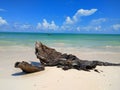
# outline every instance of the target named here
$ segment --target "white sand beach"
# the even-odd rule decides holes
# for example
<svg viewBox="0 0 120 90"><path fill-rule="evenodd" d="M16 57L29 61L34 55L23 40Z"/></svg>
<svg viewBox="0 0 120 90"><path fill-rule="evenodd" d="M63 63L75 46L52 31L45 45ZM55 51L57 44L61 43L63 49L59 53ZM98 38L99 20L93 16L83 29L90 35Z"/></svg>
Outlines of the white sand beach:
<svg viewBox="0 0 120 90"><path fill-rule="evenodd" d="M12 47L0 48L0 72L1 70L0 79L0 90L120 90L120 67L110 66L100 66L96 68L101 72L99 73L93 71L89 72L84 71L72 70L74 69L65 71L59 68L53 67L48 67L44 69L46 70L39 72L30 74L26 74L24 75L20 69L14 68L14 63L17 61L23 61L35 62L39 63L39 61L36 57L34 53L34 48L24 47L19 47L15 46L17 47ZM109 60L109 62L116 62L120 63L120 53L106 52L99 52L95 51L91 52L80 52L71 50L72 52L67 51L67 53L71 53L76 55L80 58L82 59L95 60L100 60L105 61ZM58 48L57 50L64 52L66 50L62 50Z"/></svg>

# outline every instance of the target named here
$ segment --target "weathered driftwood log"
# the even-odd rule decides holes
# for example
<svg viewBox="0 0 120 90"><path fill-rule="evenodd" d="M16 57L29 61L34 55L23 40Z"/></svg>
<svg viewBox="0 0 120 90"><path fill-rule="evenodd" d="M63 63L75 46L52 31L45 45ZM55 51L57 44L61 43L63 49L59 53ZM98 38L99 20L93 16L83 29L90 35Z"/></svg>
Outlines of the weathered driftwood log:
<svg viewBox="0 0 120 90"><path fill-rule="evenodd" d="M88 71L92 69L95 69L97 65L98 66L120 66L120 64L116 64L107 62L95 61L82 60L75 56L76 55L69 54L65 54L67 53L63 54L61 53L56 51L56 50L46 46L47 45L44 45L40 42L36 42L35 47L35 53L37 57L40 61L42 65L47 66L56 66L65 70L72 69L72 68L75 69ZM97 71L96 69L95 71Z"/></svg>
<svg viewBox="0 0 120 90"><path fill-rule="evenodd" d="M83 70L88 71L94 69L94 71L99 72L99 71L95 69L97 65L98 66L120 66L120 64L116 64L107 62L96 61L98 60L94 61L82 60L75 56L76 55L69 54L65 54L67 53L63 54L61 53L56 51L56 50L46 46L47 45L44 45L40 42L36 42L35 47L35 53L38 59L40 60L41 64L40 66L33 66L33 65L28 63L24 61L20 62L17 62L15 63L15 67L18 68L22 69L23 72L30 73L41 71L45 69L44 67L47 66L57 66L58 68L62 68L64 70L72 69Z"/></svg>
<svg viewBox="0 0 120 90"><path fill-rule="evenodd" d="M15 64L15 68L20 68L23 72L27 73L31 73L40 71L44 70L44 67L40 66L42 67L36 66L34 66L24 61L20 62L16 62Z"/></svg>

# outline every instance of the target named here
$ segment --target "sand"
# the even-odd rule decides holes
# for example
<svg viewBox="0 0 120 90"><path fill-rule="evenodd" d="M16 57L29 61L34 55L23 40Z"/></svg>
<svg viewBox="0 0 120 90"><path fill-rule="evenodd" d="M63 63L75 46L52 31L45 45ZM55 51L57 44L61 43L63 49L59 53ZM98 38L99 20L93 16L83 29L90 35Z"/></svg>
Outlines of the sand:
<svg viewBox="0 0 120 90"><path fill-rule="evenodd" d="M106 66L108 67L102 66L97 67L97 69L101 72L99 73L92 71L88 72L84 71L73 70L73 69L67 71L63 71L62 69L54 67L47 67L45 71L29 74L23 74L21 70L19 69L14 68L14 63L17 61L23 61L21 60L32 62L30 61L39 63L39 61L36 57L34 53L34 48L24 47L10 47L6 48L0 48L0 62L1 60L0 67L0 72L1 70L0 77L0 90L120 90L120 85L119 87L120 81L120 67ZM83 59L96 60L96 59L99 60L105 61L109 60L111 62L119 62L120 64L120 53L106 52L82 52L74 51L74 53L72 49L72 53ZM57 49L59 50L64 52L64 50Z"/></svg>

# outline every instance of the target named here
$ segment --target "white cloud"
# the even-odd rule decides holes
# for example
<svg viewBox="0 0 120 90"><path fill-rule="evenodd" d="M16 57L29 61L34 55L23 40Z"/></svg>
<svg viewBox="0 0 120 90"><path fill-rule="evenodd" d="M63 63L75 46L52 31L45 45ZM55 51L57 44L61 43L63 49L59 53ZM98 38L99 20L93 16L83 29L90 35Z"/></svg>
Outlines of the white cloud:
<svg viewBox="0 0 120 90"><path fill-rule="evenodd" d="M38 29L45 30L56 30L60 27L56 25L54 21L51 21L51 23L47 22L46 18L45 20L44 18L42 23L38 23L36 28Z"/></svg>
<svg viewBox="0 0 120 90"><path fill-rule="evenodd" d="M101 31L105 29L101 28L105 25L103 24L108 20L105 18L99 18L97 19L91 20L88 25L82 26L81 29L87 31ZM104 26L104 28L105 28L105 27Z"/></svg>
<svg viewBox="0 0 120 90"><path fill-rule="evenodd" d="M106 18L98 18L100 19L95 19L91 21L91 24L94 25L98 25L106 21Z"/></svg>
<svg viewBox="0 0 120 90"><path fill-rule="evenodd" d="M32 25L28 24L26 24L14 23L13 26L14 29L21 30L31 30L32 29Z"/></svg>
<svg viewBox="0 0 120 90"><path fill-rule="evenodd" d="M79 9L72 17L72 18L68 16L67 18L66 16L66 19L64 23L65 24L73 24L77 22L78 21L80 21L80 17L85 16L89 16L93 14L97 11L97 9L93 9L87 10L83 9Z"/></svg>
<svg viewBox="0 0 120 90"><path fill-rule="evenodd" d="M73 29L79 31L82 29L84 28L82 26L82 28L78 25L80 25L79 22L81 21L81 17L85 16L89 16L93 14L97 11L97 9L93 9L87 10L83 9L79 9L72 17L68 16L66 17L65 21L61 27L61 30L69 30ZM102 21L102 20L101 19L101 21ZM89 28L90 28L90 27L89 26Z"/></svg>
<svg viewBox="0 0 120 90"><path fill-rule="evenodd" d="M76 16L87 16L91 15L97 11L97 9L93 9L89 10L79 9L75 15Z"/></svg>
<svg viewBox="0 0 120 90"><path fill-rule="evenodd" d="M102 26L98 25L100 26L95 26L90 25L81 27L83 29L81 30L90 31L101 31Z"/></svg>
<svg viewBox="0 0 120 90"><path fill-rule="evenodd" d="M37 23L36 29L41 29L42 27L41 23Z"/></svg>
<svg viewBox="0 0 120 90"><path fill-rule="evenodd" d="M42 25L44 29L48 29L50 25L45 18L44 20L43 18L43 22Z"/></svg>
<svg viewBox="0 0 120 90"><path fill-rule="evenodd" d="M89 16L93 14L97 11L97 9L93 9L89 10L79 9L75 14L73 17L73 18L76 22L79 18L79 17L84 16Z"/></svg>
<svg viewBox="0 0 120 90"><path fill-rule="evenodd" d="M51 21L49 22L45 19L44 18L42 22L38 22L37 25L37 26L32 25L28 24L24 24L16 23L10 24L9 22L9 25L6 24L8 24L6 20L1 17L0 18L0 29L1 27L6 29L5 27L7 26L5 25L9 26L7 27L12 29L10 30L34 30L34 29L38 30L42 30L46 32L48 31L46 30L59 30L57 31L61 30L62 33L62 31L65 32L70 31L74 32L72 31L78 32L76 31L80 32L79 31L83 32L81 31L85 32L83 31L87 32L94 31L98 32L103 30L104 22L106 23L107 19L106 18L102 18L94 19L93 20L84 22L82 19L82 22L80 22L83 16L89 16L93 14L98 10L96 9L85 10L83 9L79 9L74 15L70 17L71 16L67 16L65 20L62 25L58 26L54 21ZM114 24L113 26L112 24L112 29L116 30L120 30L120 24ZM106 28L105 26L104 28Z"/></svg>
<svg viewBox="0 0 120 90"><path fill-rule="evenodd" d="M72 19L68 16L65 21L67 25L68 24L73 24L73 23Z"/></svg>
<svg viewBox="0 0 120 90"><path fill-rule="evenodd" d="M5 25L7 25L8 24L6 20L1 17L0 18L0 26Z"/></svg>
<svg viewBox="0 0 120 90"><path fill-rule="evenodd" d="M68 30L66 31L74 30L76 28L74 26L68 25L62 25L60 28L60 30Z"/></svg>
<svg viewBox="0 0 120 90"><path fill-rule="evenodd" d="M120 24L116 24L112 25L112 28L115 30L120 30Z"/></svg>
<svg viewBox="0 0 120 90"><path fill-rule="evenodd" d="M31 29L31 25L27 24L24 24L19 27L22 29Z"/></svg>
<svg viewBox="0 0 120 90"><path fill-rule="evenodd" d="M54 30L58 29L58 26L54 23L56 22L52 21L49 28Z"/></svg>
<svg viewBox="0 0 120 90"><path fill-rule="evenodd" d="M95 29L96 31L100 31L102 27L99 25L100 26L96 26Z"/></svg>

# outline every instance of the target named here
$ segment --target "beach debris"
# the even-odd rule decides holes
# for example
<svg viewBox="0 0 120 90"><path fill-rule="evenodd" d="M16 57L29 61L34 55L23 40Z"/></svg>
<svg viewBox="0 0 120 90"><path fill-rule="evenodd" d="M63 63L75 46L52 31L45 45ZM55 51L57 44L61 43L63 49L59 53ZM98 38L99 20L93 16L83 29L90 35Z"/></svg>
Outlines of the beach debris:
<svg viewBox="0 0 120 90"><path fill-rule="evenodd" d="M28 62L23 61L21 62L16 62L15 64L15 68L20 68L23 72L27 73L31 73L40 71L44 70L44 67L40 66L33 66L33 65L28 63Z"/></svg>
<svg viewBox="0 0 120 90"><path fill-rule="evenodd" d="M105 62L94 60L95 61L82 60L75 56L76 55L68 54L64 53L64 54L61 53L52 48L49 47L45 45L40 42L36 42L35 47L35 53L37 57L40 61L42 65L47 66L57 66L58 68L62 68L64 70L72 69L83 70L87 71L92 70L96 68L96 66L120 66L120 63L118 64L113 63ZM95 71L97 72L96 69Z"/></svg>
<svg viewBox="0 0 120 90"><path fill-rule="evenodd" d="M96 66L120 66L120 63L116 64L114 63L104 62L96 60L91 61L87 60L82 60L77 57L77 56L70 54L65 54L67 53L62 54L61 52L56 51L56 50L45 45L40 42L36 42L35 45L35 54L38 59L39 59L41 64L38 66L33 66L33 65L28 63L24 61L20 62L16 62L15 65L16 68L21 68L23 72L30 73L44 70L46 66L57 66L58 68L62 68L63 70L74 69L87 71L94 70L94 71L99 73L99 72L96 68L95 70Z"/></svg>

